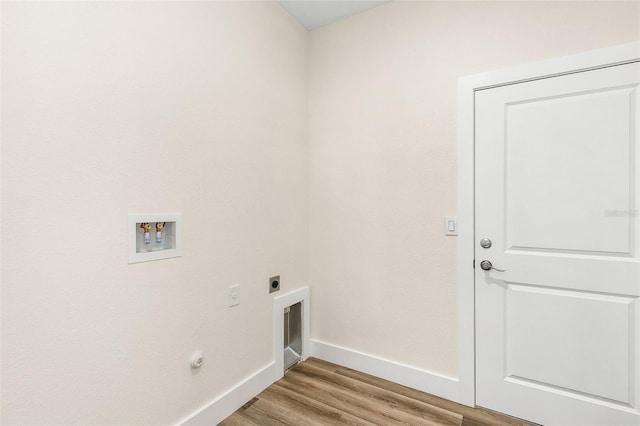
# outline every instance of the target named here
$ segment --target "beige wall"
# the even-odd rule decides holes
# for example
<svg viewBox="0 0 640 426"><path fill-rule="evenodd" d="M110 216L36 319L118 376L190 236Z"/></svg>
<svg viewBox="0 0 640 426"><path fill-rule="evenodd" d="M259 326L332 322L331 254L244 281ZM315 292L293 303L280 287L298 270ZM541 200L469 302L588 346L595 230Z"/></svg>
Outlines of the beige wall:
<svg viewBox="0 0 640 426"><path fill-rule="evenodd" d="M310 276L313 287L312 334L315 339L453 377L457 372L456 238L443 236L443 216L456 214L456 83L461 76L640 39L640 2L412 2L396 1L310 33L309 97L310 155Z"/></svg>
<svg viewBox="0 0 640 426"><path fill-rule="evenodd" d="M272 296L267 293L269 276L281 274L283 293L308 283L307 127L307 32L274 2L2 2L2 424L174 424L272 361ZM175 211L183 212L183 258L127 265L127 213ZM227 308L227 287L241 284L241 305ZM197 374L189 368L191 354L198 349L205 354L205 364Z"/></svg>
<svg viewBox="0 0 640 426"><path fill-rule="evenodd" d="M455 238L442 236L442 216L456 212L456 80L458 76L639 39L639 3L571 3L396 2L308 33L274 2L2 2L2 318L2 424L174 424L272 361L272 297L266 293L267 277L280 273L284 292L312 281L312 338L447 375L456 376ZM127 213L182 211L185 249L182 258L127 265ZM230 310L226 305L227 287L241 284L241 305ZM194 373L187 364L196 349L205 353L205 367Z"/></svg>

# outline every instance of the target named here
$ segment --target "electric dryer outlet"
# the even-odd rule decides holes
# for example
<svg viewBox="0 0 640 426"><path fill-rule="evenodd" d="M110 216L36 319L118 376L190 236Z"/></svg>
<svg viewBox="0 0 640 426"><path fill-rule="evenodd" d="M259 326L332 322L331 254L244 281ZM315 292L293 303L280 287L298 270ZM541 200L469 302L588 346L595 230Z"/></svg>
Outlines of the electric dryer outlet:
<svg viewBox="0 0 640 426"><path fill-rule="evenodd" d="M277 276L269 278L269 293L271 293L276 292L280 290L280 276Z"/></svg>

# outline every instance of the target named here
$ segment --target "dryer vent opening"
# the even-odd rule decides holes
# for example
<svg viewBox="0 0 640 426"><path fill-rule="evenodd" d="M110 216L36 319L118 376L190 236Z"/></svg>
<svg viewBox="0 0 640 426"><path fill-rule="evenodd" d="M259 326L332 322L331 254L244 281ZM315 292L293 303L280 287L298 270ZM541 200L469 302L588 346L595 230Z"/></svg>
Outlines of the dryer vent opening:
<svg viewBox="0 0 640 426"><path fill-rule="evenodd" d="M300 302L284 308L284 370L285 372L300 361L302 350L302 303Z"/></svg>

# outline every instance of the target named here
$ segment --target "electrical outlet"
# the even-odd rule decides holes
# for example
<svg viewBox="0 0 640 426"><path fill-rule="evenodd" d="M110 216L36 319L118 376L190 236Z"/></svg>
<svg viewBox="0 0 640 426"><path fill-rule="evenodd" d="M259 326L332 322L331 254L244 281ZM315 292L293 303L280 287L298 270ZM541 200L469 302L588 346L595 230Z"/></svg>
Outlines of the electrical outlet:
<svg viewBox="0 0 640 426"><path fill-rule="evenodd" d="M240 302L240 285L237 285L229 287L228 292L228 306L231 307L238 305Z"/></svg>
<svg viewBox="0 0 640 426"><path fill-rule="evenodd" d="M277 276L269 278L269 293L272 293L280 290L280 276Z"/></svg>

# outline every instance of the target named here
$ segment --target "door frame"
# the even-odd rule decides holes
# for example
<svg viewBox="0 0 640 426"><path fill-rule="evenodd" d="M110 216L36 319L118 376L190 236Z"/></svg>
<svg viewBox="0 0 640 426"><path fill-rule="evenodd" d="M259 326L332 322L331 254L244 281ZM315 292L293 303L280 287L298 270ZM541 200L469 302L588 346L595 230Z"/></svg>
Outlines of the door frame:
<svg viewBox="0 0 640 426"><path fill-rule="evenodd" d="M640 41L579 53L578 54L470 76L461 77L458 82L458 159L457 163L458 193L458 239L457 262L458 320L458 402L475 407L475 284L474 279L475 217L475 170L474 141L475 91L536 80L640 61Z"/></svg>

